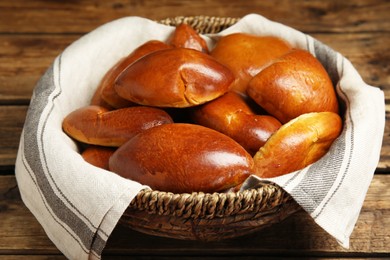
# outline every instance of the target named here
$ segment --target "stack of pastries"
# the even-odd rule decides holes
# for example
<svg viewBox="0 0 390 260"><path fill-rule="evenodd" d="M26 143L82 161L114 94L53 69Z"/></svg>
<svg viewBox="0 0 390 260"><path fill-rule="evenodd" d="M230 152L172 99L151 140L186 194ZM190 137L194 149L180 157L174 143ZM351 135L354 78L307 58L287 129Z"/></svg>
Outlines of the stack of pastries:
<svg viewBox="0 0 390 260"><path fill-rule="evenodd" d="M179 193L202 192L225 192L236 190L252 174L265 178L280 176L303 168L319 160L329 149L342 130L342 121L339 114L339 106L334 87L326 71L318 60L307 51L293 48L281 38L236 33L220 37L211 50L203 38L190 25L182 24L177 26L165 42L154 40L146 42L118 61L104 76L97 87L89 105L73 111L64 118L62 126L65 133L80 144L81 155L89 163L150 187L155 190Z"/></svg>

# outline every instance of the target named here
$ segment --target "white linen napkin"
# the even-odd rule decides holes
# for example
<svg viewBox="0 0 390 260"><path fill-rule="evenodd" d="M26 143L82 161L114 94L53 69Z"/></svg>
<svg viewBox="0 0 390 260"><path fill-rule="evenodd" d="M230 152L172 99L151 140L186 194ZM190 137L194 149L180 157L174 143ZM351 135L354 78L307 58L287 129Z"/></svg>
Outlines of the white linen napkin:
<svg viewBox="0 0 390 260"><path fill-rule="evenodd" d="M146 41L154 39L165 41L174 29L141 17L126 17L103 25L74 42L59 55L37 84L32 97L20 142L15 169L17 181L23 201L40 223L51 240L70 259L99 259L109 236L126 208L139 191L146 187L136 182L124 179L115 174L95 167L85 162L78 152L76 144L62 131L61 124L64 117L75 109L88 104L98 84L105 72L121 58ZM294 198L315 220L318 224L338 240L343 246L348 247L349 238L357 219L367 190L378 162L385 123L383 92L364 83L359 75L347 59L309 36L286 26L270 21L260 15L252 14L242 18L238 23L218 34L204 36L211 48L219 36L238 31L262 35L273 35L283 38L296 47L309 50L324 64L337 88L337 93L346 106L344 131L334 144L328 154L318 162L302 170L272 180L291 194ZM257 183L257 179L252 176L250 184Z"/></svg>

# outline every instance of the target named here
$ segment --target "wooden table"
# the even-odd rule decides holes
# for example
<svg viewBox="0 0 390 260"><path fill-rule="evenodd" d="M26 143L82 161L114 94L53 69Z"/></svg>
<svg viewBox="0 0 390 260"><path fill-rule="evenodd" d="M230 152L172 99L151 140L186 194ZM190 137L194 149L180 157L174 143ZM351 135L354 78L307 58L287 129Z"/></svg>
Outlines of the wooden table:
<svg viewBox="0 0 390 260"><path fill-rule="evenodd" d="M32 1L14 0L10 1L0 0L0 7L0 258L15 259L64 258L60 251L51 242L40 225L21 201L14 173L14 165L20 136L32 91L37 81L58 54L73 41L102 24L120 17L134 15L157 20L168 17L201 15L231 17L241 17L249 13L257 13L310 34L340 52L350 60L368 84L379 87L385 92L387 104L390 94L390 2L386 0L326 1L321 0L307 1L236 1L230 0L186 1L170 0L148 1L133 1L117 0L113 2L95 0L65 1L54 1L40 0ZM302 211L279 224L242 238L212 243L184 241L155 237L120 228L115 229L104 251L104 258L136 257L149 260L152 256L160 256L165 259L178 258L182 259L231 257L235 259L245 259L260 256L288 258L287 257L390 258L390 139L390 124L386 125L381 159L366 198L358 221L351 238L350 250L343 249L336 241L320 228Z"/></svg>

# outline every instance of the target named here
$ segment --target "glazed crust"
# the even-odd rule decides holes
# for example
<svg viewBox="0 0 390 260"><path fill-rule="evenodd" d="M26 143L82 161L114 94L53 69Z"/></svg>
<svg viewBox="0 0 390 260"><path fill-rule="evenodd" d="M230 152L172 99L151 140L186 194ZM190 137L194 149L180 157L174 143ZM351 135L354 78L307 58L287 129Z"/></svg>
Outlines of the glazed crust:
<svg viewBox="0 0 390 260"><path fill-rule="evenodd" d="M263 178L270 178L286 174L303 168L317 161L327 152L334 141L339 135L342 129L342 120L338 114L331 112L320 112L318 113L308 113L300 116L283 125L254 156L254 164L255 174Z"/></svg>
<svg viewBox="0 0 390 260"><path fill-rule="evenodd" d="M135 62L120 74L116 81L115 88L118 94L122 97L138 104L161 107L188 107L198 105L214 99L222 95L228 91L234 79L230 70L208 55L195 50L183 48L172 48L174 49L163 50L155 52L140 59Z"/></svg>
<svg viewBox="0 0 390 260"><path fill-rule="evenodd" d="M148 107L141 107L141 106L125 108L110 111L105 108L97 106L88 106L76 110L69 114L63 121L62 127L65 133L66 133L73 138L83 143L96 145L117 147L121 145L138 133L149 128L159 125L173 122L170 116L164 111L160 109Z"/></svg>
<svg viewBox="0 0 390 260"><path fill-rule="evenodd" d="M237 143L227 136L208 128L193 124L180 124L176 123L158 126L140 133L118 149L110 159L110 170L122 176L149 186L153 189L178 193L201 191L206 192L222 191L240 184L250 175L253 165L252 157Z"/></svg>
<svg viewBox="0 0 390 260"><path fill-rule="evenodd" d="M209 54L225 65L232 71L235 77L235 81L233 84L232 89L246 96L246 91L249 81L257 74L268 64L272 61L288 52L291 48L288 43L277 37L265 36L259 36L243 33L234 33L221 37Z"/></svg>
<svg viewBox="0 0 390 260"><path fill-rule="evenodd" d="M269 113L277 118L283 123L285 123L302 114L312 112L321 112L326 111L338 113L338 102L333 85L327 73L319 61L307 51L301 50L294 50L278 59L277 59L270 65L264 69L251 80L248 87L247 92L251 98Z"/></svg>

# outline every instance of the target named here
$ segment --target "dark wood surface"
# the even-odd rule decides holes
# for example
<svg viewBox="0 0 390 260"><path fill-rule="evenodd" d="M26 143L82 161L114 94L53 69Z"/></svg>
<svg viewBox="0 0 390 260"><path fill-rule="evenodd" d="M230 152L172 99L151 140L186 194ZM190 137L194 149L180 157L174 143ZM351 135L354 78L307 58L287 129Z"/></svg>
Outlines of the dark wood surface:
<svg viewBox="0 0 390 260"><path fill-rule="evenodd" d="M135 15L157 20L169 17L203 15L229 17L241 17L250 13L257 13L273 20L310 34L346 56L353 64L367 83L384 90L386 98L386 120L389 116L390 82L390 2L385 0L325 1L320 0L308 1L219 1L215 0L193 1L164 0L156 1L133 1L117 0L112 2L95 0L48 1L0 0L0 258L13 259L64 258L51 242L40 225L21 201L14 174L14 166L19 140L32 91L37 81L58 54L72 42L102 24L121 17ZM117 258L135 256L141 259L148 259L152 256L161 256L165 259L178 258L182 259L232 257L236 259L246 259L257 256L279 257L336 258L364 258L371 257L390 258L390 173L390 127L387 119L380 162L368 193L360 216L351 238L351 247L347 250L339 246L336 241L320 228L303 211L278 224L243 238L211 243L175 240L149 236L118 227L114 231L104 252L104 258Z"/></svg>

